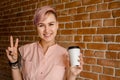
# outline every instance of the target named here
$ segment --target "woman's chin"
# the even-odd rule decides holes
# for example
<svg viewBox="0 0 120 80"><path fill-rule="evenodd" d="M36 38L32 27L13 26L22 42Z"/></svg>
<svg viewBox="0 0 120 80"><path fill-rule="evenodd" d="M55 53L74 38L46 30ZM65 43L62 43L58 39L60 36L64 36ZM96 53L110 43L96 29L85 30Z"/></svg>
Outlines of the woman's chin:
<svg viewBox="0 0 120 80"><path fill-rule="evenodd" d="M46 38L48 39L44 39L45 42L53 42L53 39L52 39Z"/></svg>

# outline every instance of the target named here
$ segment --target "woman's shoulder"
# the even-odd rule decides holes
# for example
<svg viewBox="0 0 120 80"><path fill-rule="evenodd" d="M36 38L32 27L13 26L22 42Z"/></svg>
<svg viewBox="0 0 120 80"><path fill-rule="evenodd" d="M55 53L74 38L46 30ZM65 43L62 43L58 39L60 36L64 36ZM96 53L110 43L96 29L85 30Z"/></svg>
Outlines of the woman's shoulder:
<svg viewBox="0 0 120 80"><path fill-rule="evenodd" d="M57 51L61 51L59 52L63 51L61 52L67 52L67 48L65 48L65 47L58 44L57 45Z"/></svg>
<svg viewBox="0 0 120 80"><path fill-rule="evenodd" d="M38 43L36 42L31 42L33 43L28 43L21 46L18 48L25 47L23 48L28 48L32 47Z"/></svg>
<svg viewBox="0 0 120 80"><path fill-rule="evenodd" d="M28 52L30 55L30 53L34 48L35 46L36 48L37 42L32 42L34 43L29 43L21 46L18 48L21 55L22 56L28 55Z"/></svg>

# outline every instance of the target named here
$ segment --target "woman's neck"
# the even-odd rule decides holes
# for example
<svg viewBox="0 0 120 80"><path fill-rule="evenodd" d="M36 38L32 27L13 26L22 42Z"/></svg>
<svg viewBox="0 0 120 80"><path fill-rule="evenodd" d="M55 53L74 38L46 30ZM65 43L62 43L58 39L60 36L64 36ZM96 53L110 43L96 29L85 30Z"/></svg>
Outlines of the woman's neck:
<svg viewBox="0 0 120 80"><path fill-rule="evenodd" d="M45 54L49 47L55 44L55 41L47 42L41 40L40 42L39 40L39 45L40 43L43 49L44 54Z"/></svg>

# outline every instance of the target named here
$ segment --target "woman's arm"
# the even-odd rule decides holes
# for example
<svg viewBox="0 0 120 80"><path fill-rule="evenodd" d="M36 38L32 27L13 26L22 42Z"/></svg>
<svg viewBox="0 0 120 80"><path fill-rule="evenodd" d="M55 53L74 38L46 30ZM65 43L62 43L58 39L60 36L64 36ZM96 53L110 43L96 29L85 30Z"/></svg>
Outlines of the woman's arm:
<svg viewBox="0 0 120 80"><path fill-rule="evenodd" d="M78 76L83 69L83 66L84 62L83 61L83 57L81 53L80 57L80 61L79 59L80 65L81 66L77 66L71 67L72 66L67 67L65 74L66 75L66 79L63 80L76 80L77 74Z"/></svg>
<svg viewBox="0 0 120 80"><path fill-rule="evenodd" d="M22 78L19 65L19 59L18 48L17 50L18 46L18 40L17 38L14 45L13 41L13 37L11 35L10 38L10 48L9 46L7 50L6 48L6 53L9 60L9 63L11 67L13 80L22 80Z"/></svg>
<svg viewBox="0 0 120 80"><path fill-rule="evenodd" d="M12 74L13 80L22 80L22 78L21 73L19 68L15 68L17 69L12 69Z"/></svg>

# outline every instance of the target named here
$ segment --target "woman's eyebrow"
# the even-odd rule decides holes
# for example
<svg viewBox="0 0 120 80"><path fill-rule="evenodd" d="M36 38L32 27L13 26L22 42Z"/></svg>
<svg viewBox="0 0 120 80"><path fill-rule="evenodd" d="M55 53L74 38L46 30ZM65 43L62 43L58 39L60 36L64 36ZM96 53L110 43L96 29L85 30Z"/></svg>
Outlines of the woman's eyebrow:
<svg viewBox="0 0 120 80"><path fill-rule="evenodd" d="M55 21L50 21L52 22L48 22L51 23L55 23Z"/></svg>
<svg viewBox="0 0 120 80"><path fill-rule="evenodd" d="M57 21L51 21L47 24L51 23L55 23ZM39 23L37 24L39 25L46 24L41 22Z"/></svg>

